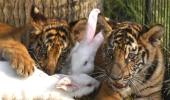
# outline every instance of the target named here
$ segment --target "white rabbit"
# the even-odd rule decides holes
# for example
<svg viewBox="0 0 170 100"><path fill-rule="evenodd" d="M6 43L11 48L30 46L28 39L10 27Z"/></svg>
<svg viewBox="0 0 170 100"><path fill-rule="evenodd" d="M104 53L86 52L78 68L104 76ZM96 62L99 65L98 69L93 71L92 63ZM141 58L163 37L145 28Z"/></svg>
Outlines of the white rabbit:
<svg viewBox="0 0 170 100"><path fill-rule="evenodd" d="M100 10L98 9L93 9L90 13L87 24L86 28L86 32L85 32L83 40L79 43L77 42L72 50L70 55L71 67L68 72L67 70L66 73L71 74L88 73L92 72L94 69L94 60L97 50L103 41L104 39L102 32L100 32L95 36L96 27L98 15L100 12Z"/></svg>
<svg viewBox="0 0 170 100"><path fill-rule="evenodd" d="M35 67L35 72L29 77L25 79L20 78L16 73L10 66L8 62L2 61L0 61L0 99L11 100L11 99L20 100L27 100L38 99L45 100L49 99L49 100L53 99L58 100L73 100L73 97L80 97L84 95L86 95L90 93L97 87L98 87L99 83L98 81L85 74L80 74L79 76L75 75L69 75L71 76L60 74L58 74L50 76L45 73L42 71L36 68Z"/></svg>

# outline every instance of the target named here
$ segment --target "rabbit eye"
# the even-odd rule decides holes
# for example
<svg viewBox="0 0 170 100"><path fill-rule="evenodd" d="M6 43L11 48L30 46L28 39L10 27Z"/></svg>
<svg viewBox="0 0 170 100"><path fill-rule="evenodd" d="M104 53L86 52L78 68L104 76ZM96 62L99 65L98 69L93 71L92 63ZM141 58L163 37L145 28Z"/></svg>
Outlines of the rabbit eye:
<svg viewBox="0 0 170 100"><path fill-rule="evenodd" d="M87 65L88 61L85 61L83 65L85 65L83 66Z"/></svg>

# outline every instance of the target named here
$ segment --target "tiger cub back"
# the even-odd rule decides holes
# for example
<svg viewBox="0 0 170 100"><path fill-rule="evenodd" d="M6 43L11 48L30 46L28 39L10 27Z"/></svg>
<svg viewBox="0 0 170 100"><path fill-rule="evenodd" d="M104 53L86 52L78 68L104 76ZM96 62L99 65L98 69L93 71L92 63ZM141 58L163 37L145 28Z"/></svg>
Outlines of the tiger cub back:
<svg viewBox="0 0 170 100"><path fill-rule="evenodd" d="M9 33L14 30L14 27L3 23L0 23L0 34L1 32L0 37L7 33Z"/></svg>

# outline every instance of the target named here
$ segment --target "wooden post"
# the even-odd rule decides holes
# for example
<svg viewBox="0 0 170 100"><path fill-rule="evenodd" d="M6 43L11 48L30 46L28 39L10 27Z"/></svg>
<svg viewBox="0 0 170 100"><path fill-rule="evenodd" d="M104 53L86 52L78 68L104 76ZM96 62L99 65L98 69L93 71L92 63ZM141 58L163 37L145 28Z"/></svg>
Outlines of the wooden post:
<svg viewBox="0 0 170 100"><path fill-rule="evenodd" d="M147 25L151 24L152 20L152 0L145 0L145 6L146 4L145 9L145 24Z"/></svg>
<svg viewBox="0 0 170 100"><path fill-rule="evenodd" d="M30 18L30 10L31 6L33 3L34 2L36 6L38 6L40 10L46 17L51 18L57 18L55 17L64 18L68 20L68 21L72 21L76 20L80 18L87 17L92 8L102 8L101 5L101 0L0 0L0 22L6 23L17 26L21 26L29 22Z"/></svg>

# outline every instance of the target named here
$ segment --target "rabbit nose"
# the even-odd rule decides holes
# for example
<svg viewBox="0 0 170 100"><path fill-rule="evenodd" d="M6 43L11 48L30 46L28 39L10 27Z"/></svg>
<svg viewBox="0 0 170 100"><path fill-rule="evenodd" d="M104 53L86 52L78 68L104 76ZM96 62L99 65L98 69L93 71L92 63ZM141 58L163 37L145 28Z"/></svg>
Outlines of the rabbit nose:
<svg viewBox="0 0 170 100"><path fill-rule="evenodd" d="M114 64L111 71L111 78L115 80L119 80L122 79L123 75L121 68L119 64Z"/></svg>

